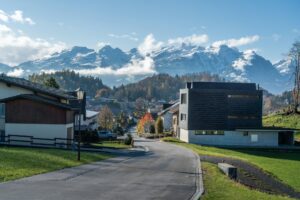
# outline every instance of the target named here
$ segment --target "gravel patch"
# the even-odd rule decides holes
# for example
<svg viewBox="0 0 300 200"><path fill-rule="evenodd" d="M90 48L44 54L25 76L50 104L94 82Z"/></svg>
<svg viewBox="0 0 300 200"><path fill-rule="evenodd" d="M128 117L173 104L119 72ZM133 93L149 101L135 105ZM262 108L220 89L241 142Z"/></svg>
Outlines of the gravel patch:
<svg viewBox="0 0 300 200"><path fill-rule="evenodd" d="M241 160L231 158L200 155L200 160L216 164L223 162L233 165L238 168L237 177L237 181L246 186L265 192L272 194L288 196L294 198L300 199L300 192L295 191L294 189L287 185L283 183L271 175L265 172L259 168L253 165Z"/></svg>

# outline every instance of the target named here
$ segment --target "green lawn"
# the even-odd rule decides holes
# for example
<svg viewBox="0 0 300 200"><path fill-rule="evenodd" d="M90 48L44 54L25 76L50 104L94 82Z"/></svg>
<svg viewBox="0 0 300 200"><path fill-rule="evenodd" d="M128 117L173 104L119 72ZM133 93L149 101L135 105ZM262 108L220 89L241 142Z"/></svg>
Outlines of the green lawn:
<svg viewBox="0 0 300 200"><path fill-rule="evenodd" d="M164 141L170 142L184 146L193 150L201 155L207 155L225 157L230 157L240 159L248 162L253 164L257 166L276 177L280 180L297 190L300 191L300 152L290 152L270 151L262 150L240 149L228 149L212 147L202 146L180 142L179 140L172 138L165 138Z"/></svg>
<svg viewBox="0 0 300 200"><path fill-rule="evenodd" d="M130 145L123 144L125 143L122 140L121 142L115 141L104 141L100 143L92 143L92 146L101 147L109 147L123 149L129 148L132 146Z"/></svg>
<svg viewBox="0 0 300 200"><path fill-rule="evenodd" d="M300 130L300 115L298 114L285 115L279 114L273 114L275 115L264 116L263 119L263 125L266 126L271 126L287 128L291 128L298 129ZM300 141L300 131L298 131L295 136L296 140Z"/></svg>
<svg viewBox="0 0 300 200"><path fill-rule="evenodd" d="M0 147L0 182L16 179L33 175L43 173L60 169L79 165L109 158L112 156L104 154L96 153L91 153L81 152L81 160L79 163L77 160L77 153L75 152L65 150L53 149L40 149L32 148L10 147Z"/></svg>
<svg viewBox="0 0 300 200"><path fill-rule="evenodd" d="M279 200L286 200L291 198L272 195L264 193L254 190L252 190L238 183L231 180L223 174L219 170L216 165L205 162L202 162L202 168L204 175L205 195L200 199L207 200L215 200L219 199L226 200Z"/></svg>

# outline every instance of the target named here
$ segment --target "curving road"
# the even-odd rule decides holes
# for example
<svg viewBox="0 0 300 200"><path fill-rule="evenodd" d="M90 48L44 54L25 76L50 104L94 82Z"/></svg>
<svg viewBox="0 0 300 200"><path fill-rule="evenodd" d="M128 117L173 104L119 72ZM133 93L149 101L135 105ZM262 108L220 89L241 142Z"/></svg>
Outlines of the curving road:
<svg viewBox="0 0 300 200"><path fill-rule="evenodd" d="M168 199L177 200L191 199L195 193L198 187L197 183L201 177L198 172L200 163L197 156L189 150L174 145L152 140L141 139L137 139L135 144L146 147L150 150L145 153L140 153L125 157L118 157L95 163L39 175L10 182L0 184L0 200L100 200L115 200L120 199L125 200L140 199Z"/></svg>

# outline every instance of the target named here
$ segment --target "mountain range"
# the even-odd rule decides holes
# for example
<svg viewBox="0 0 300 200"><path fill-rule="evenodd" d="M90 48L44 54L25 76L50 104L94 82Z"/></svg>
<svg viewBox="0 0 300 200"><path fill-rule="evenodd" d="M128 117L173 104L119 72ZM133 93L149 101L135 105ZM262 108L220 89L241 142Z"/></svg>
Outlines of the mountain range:
<svg viewBox="0 0 300 200"><path fill-rule="evenodd" d="M90 75L100 77L106 85L113 86L135 82L155 73L164 73L172 75L181 75L189 73L207 72L212 74L216 74L230 81L247 82L254 82L271 92L277 94L290 89L292 84L293 65L295 67L295 62L289 58L281 60L274 64L252 50L241 51L236 48L224 45L218 46L203 47L198 45L186 44L183 43L179 45L169 45L160 46L150 49L134 48L126 52L118 48L114 48L108 45L104 46L98 51L84 47L77 46L52 55L46 58L24 62L16 66L12 67L4 64L0 64L0 72L15 76L21 76L26 77L31 74L44 72L49 73L66 69L73 70L83 75Z"/></svg>

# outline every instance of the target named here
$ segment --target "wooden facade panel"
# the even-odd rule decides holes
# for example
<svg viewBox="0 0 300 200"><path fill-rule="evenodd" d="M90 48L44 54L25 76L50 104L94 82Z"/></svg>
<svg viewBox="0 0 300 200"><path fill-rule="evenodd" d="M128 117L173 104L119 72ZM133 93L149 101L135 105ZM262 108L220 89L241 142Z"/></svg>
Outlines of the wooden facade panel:
<svg viewBox="0 0 300 200"><path fill-rule="evenodd" d="M52 105L47 104L29 100L25 99L17 99L6 103L6 123L23 123L32 124L30 123L37 124L64 124L68 123L71 119L71 117L67 116L67 110L62 109Z"/></svg>

